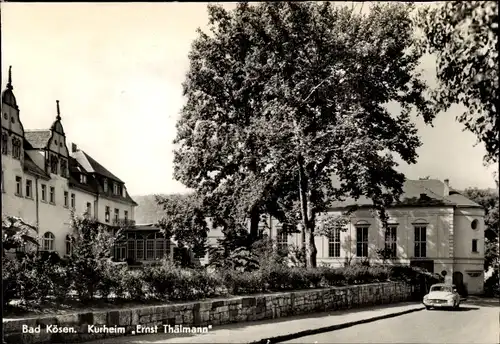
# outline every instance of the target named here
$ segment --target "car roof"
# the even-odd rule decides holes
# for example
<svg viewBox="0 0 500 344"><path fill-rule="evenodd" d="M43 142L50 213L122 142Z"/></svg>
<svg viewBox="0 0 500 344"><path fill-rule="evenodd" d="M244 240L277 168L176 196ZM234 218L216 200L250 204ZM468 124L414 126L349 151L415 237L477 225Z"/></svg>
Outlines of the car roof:
<svg viewBox="0 0 500 344"><path fill-rule="evenodd" d="M453 285L442 283L437 283L439 284L435 284L431 286L431 288L437 286L441 287L446 286L456 287L456 285L452 284Z"/></svg>

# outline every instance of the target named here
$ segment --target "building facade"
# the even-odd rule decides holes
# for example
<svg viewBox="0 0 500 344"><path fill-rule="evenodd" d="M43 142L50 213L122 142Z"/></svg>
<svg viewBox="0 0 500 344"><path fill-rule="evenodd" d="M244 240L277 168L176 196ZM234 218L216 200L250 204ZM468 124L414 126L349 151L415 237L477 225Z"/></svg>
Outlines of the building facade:
<svg viewBox="0 0 500 344"><path fill-rule="evenodd" d="M371 210L371 201L365 198L356 200L348 199L342 202L334 202L325 214L318 217L330 216L341 217L350 206L356 205L360 208L349 216L345 228L329 232L329 236L319 235L315 237L318 265L325 264L336 267L357 263L367 262L374 264L410 265L423 267L432 272L452 276L454 283L465 285L470 294L482 294L484 283L484 208L449 187L449 181L431 180L407 180L403 188L404 192L398 205L387 209L388 223L386 228ZM268 217L261 225L263 231L281 247L292 246L300 248L305 246L303 233L285 233L280 223L275 219ZM208 235L208 245L215 245L222 234L221 229L212 229ZM208 255L201 260L204 264L208 263Z"/></svg>
<svg viewBox="0 0 500 344"><path fill-rule="evenodd" d="M19 107L13 91L11 68L6 88L2 93L1 125L2 175L2 215L17 216L38 229L38 235L41 239L41 250L58 252L61 257L68 254L71 249L71 242L68 236L71 232L70 223L72 214L91 216L99 222L112 228L127 227L126 238L145 235L144 242L146 253L141 255L143 260L154 260L168 253L170 249L170 242L154 233L151 248L150 228L136 227L134 221L134 214L137 204L130 196L123 181L74 144L68 149L69 144L64 130L58 101L56 101L56 117L50 129L38 130L25 130L22 124ZM120 260L127 258L123 251L127 249L127 242L123 242L114 249L115 259Z"/></svg>

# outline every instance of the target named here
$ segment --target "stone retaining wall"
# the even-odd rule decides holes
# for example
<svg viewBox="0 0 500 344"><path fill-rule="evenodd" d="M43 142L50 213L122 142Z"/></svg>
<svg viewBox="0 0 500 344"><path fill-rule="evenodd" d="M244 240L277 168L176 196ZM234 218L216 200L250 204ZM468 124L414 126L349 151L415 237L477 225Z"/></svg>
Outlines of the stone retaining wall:
<svg viewBox="0 0 500 344"><path fill-rule="evenodd" d="M22 319L3 319L4 343L12 344L59 343L81 342L113 336L122 336L137 330L137 325L152 327L157 326L159 332L180 330L184 331L195 326L197 331L204 331L204 327L208 327L232 323L269 319L318 312L347 309L382 304L387 304L410 300L412 296L412 287L400 282L388 282L386 283L360 285L269 294L265 294L218 299L187 303L103 311ZM89 331L103 328L116 329L120 333L89 333ZM39 329L40 333L23 333L23 324L25 329ZM54 330L67 332L54 334Z"/></svg>

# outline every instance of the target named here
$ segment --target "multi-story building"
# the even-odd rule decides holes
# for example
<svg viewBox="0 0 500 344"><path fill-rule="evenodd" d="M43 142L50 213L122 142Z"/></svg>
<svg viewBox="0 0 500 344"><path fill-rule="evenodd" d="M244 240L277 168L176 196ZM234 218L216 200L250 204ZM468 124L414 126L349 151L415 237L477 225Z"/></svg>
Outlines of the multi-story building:
<svg viewBox="0 0 500 344"><path fill-rule="evenodd" d="M2 157L2 214L19 217L36 227L41 238L41 250L58 252L62 257L72 248L68 235L71 231L70 222L71 214L91 216L101 223L113 227L127 225L127 238L145 235L142 258L146 260L154 260L166 254L170 248L165 239L155 233L151 235L149 226L134 226L134 210L137 204L129 195L123 181L74 144L68 150L68 141L64 130L58 100L56 105L57 113L54 121L49 130L25 130L22 124L19 107L13 92L11 68L6 88L2 93L1 143ZM117 246L114 251L115 257L120 260L126 258L127 243Z"/></svg>

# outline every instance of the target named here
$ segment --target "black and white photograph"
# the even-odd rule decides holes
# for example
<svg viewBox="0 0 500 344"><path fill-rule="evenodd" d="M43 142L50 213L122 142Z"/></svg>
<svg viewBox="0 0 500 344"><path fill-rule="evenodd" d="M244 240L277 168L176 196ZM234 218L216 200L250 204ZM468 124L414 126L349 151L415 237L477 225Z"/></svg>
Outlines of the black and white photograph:
<svg viewBox="0 0 500 344"><path fill-rule="evenodd" d="M2 344L86 343L90 344L189 343L358 343L500 344L499 208L498 1L384 2L373 1L219 2L7 2L1 2L1 70Z"/></svg>

